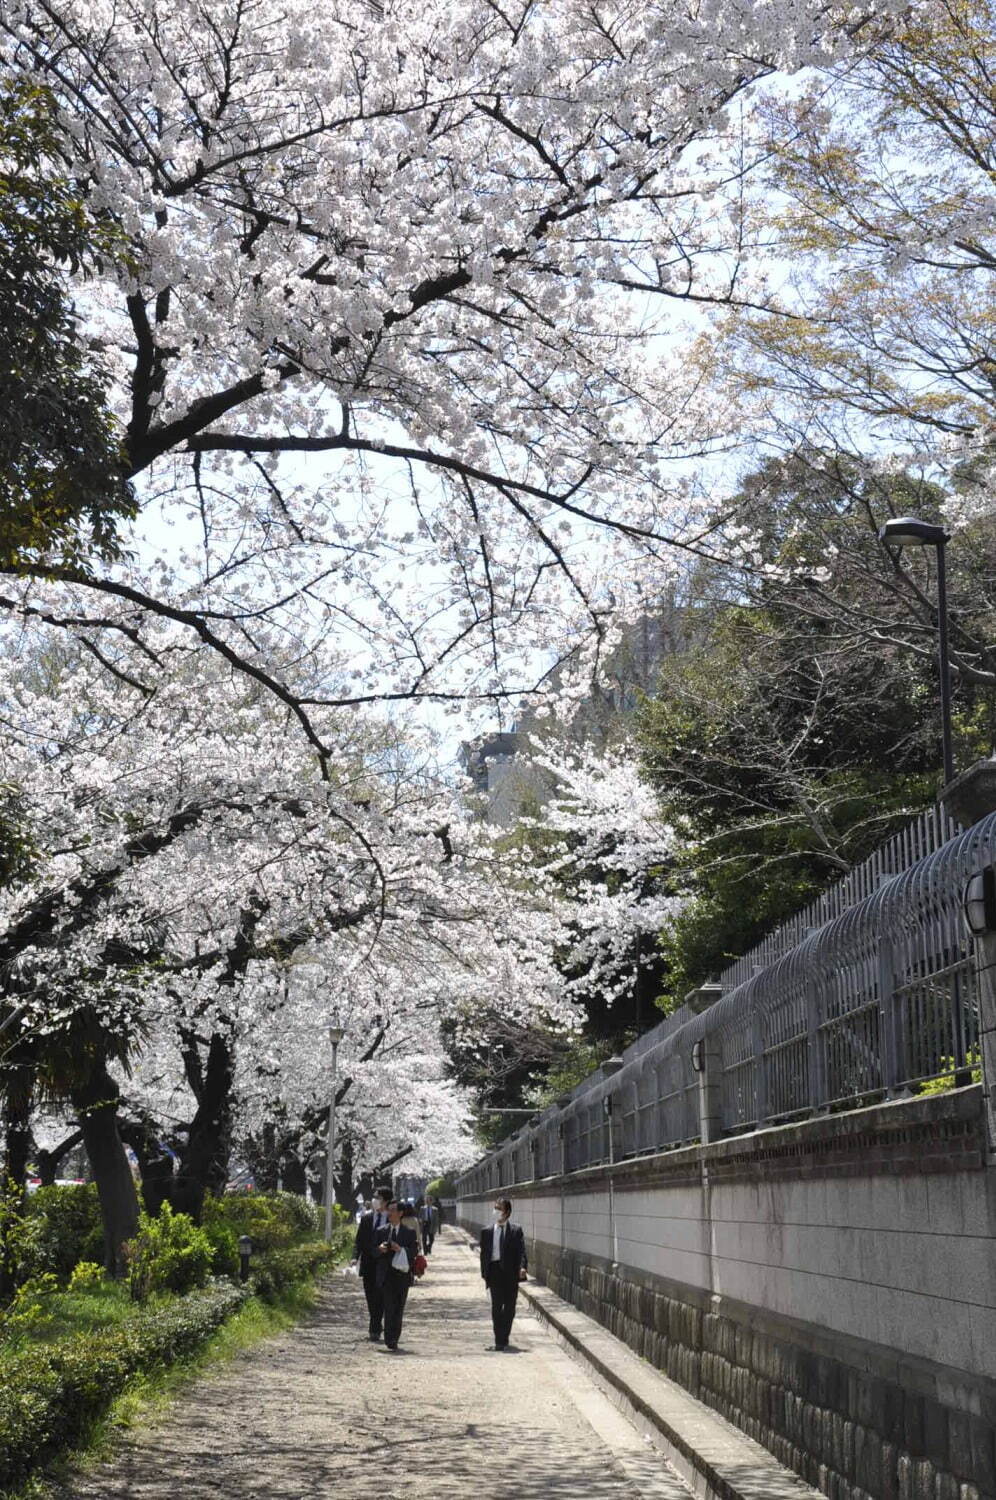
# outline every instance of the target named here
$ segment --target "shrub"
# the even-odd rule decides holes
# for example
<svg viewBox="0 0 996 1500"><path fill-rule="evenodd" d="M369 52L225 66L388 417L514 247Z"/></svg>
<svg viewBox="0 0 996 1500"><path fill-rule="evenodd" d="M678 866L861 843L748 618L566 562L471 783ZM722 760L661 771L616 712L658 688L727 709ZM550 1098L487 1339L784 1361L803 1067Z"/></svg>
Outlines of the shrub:
<svg viewBox="0 0 996 1500"><path fill-rule="evenodd" d="M73 1292L88 1291L101 1284L104 1278L104 1269L102 1265L91 1261L80 1261L73 1270L69 1283L69 1290Z"/></svg>
<svg viewBox="0 0 996 1500"><path fill-rule="evenodd" d="M954 1088L957 1075L954 1057L946 1056L940 1059L941 1069L948 1069L938 1076L921 1083L917 1087L916 1092L922 1095L935 1095L950 1091ZM982 1075L979 1045L968 1048L963 1071L968 1071L973 1084L981 1081Z"/></svg>
<svg viewBox="0 0 996 1500"><path fill-rule="evenodd" d="M252 1264L251 1283L254 1292L266 1301L272 1301L288 1286L306 1279L325 1269L330 1269L342 1255L342 1246L334 1241L330 1244L323 1241L314 1240L305 1243L268 1252Z"/></svg>
<svg viewBox="0 0 996 1500"><path fill-rule="evenodd" d="M62 1285L67 1283L74 1268L81 1260L102 1262L104 1252L104 1238L96 1185L43 1186L27 1199L23 1212L23 1226L17 1259L16 1278L19 1282L48 1273L54 1274Z"/></svg>
<svg viewBox="0 0 996 1500"><path fill-rule="evenodd" d="M48 1272L28 1279L19 1286L0 1319L0 1329L5 1339L14 1340L41 1328L50 1320L49 1303L53 1295L59 1291L57 1278L52 1273Z"/></svg>
<svg viewBox="0 0 996 1500"><path fill-rule="evenodd" d="M319 1222L316 1208L298 1195L282 1192L278 1193L239 1193L206 1200L201 1221L206 1228L221 1224L231 1229L236 1237L247 1233L253 1241L254 1251L266 1251L286 1247L306 1236L311 1236L318 1232Z"/></svg>
<svg viewBox="0 0 996 1500"><path fill-rule="evenodd" d="M113 1330L64 1340L48 1345L0 1351L0 1494L5 1494L22 1484L43 1461L79 1441L91 1422L104 1411L134 1373L166 1364L195 1351L246 1299L248 1289L221 1283L177 1300L139 1311Z"/></svg>
<svg viewBox="0 0 996 1500"><path fill-rule="evenodd" d="M158 1216L153 1218L144 1213L140 1215L138 1235L124 1246L132 1298L142 1302L158 1290L185 1293L198 1286L203 1286L210 1274L214 1252L211 1239L188 1215L173 1212L169 1204L164 1202Z"/></svg>
<svg viewBox="0 0 996 1500"><path fill-rule="evenodd" d="M234 1229L222 1222L205 1216L201 1229L210 1242L212 1249L211 1271L213 1275L232 1276L238 1274L239 1266L238 1237Z"/></svg>
<svg viewBox="0 0 996 1500"><path fill-rule="evenodd" d="M457 1197L455 1181L452 1176L444 1175L430 1181L425 1190L427 1195L431 1195L433 1199L452 1198Z"/></svg>

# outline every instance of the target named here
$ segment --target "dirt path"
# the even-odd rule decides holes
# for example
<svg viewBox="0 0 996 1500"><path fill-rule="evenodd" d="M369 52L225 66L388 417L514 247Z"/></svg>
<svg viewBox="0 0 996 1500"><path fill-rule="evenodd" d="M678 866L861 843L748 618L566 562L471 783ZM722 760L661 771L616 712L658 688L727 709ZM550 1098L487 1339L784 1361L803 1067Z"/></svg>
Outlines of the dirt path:
<svg viewBox="0 0 996 1500"><path fill-rule="evenodd" d="M366 1341L362 1289L352 1277L333 1277L310 1321L200 1380L159 1425L131 1437L114 1460L70 1486L68 1493L83 1500L238 1500L266 1497L270 1500L417 1500L421 1496L492 1500L617 1500L638 1491L644 1500L689 1500L669 1470L523 1308L517 1318L510 1352L486 1352L491 1333L487 1299L471 1254L451 1241L437 1241L427 1278L409 1297L401 1352L393 1355Z"/></svg>

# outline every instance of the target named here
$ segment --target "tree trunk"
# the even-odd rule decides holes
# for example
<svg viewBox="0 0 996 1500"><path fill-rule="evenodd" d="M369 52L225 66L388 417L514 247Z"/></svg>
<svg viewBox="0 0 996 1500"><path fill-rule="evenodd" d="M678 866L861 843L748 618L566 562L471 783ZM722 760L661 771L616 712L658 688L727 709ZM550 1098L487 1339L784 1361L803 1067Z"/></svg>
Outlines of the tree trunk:
<svg viewBox="0 0 996 1500"><path fill-rule="evenodd" d="M105 1236L105 1267L110 1275L119 1279L125 1271L123 1245L134 1236L138 1227L138 1199L130 1167L118 1130L117 1115L120 1093L103 1065L97 1065L85 1081L73 1088L71 1097L79 1118L91 1170L96 1183Z"/></svg>
<svg viewBox="0 0 996 1500"><path fill-rule="evenodd" d="M355 1198L353 1186L354 1162L355 1151L352 1138L347 1132L342 1135L338 1172L336 1174L336 1200L352 1214L355 1204Z"/></svg>
<svg viewBox="0 0 996 1500"><path fill-rule="evenodd" d="M284 1190L305 1197L307 1190L307 1177L304 1164L297 1155L289 1154L283 1156L281 1160L281 1179Z"/></svg>
<svg viewBox="0 0 996 1500"><path fill-rule="evenodd" d="M83 1139L83 1130L77 1130L52 1150L40 1149L36 1154L37 1168L41 1186L51 1186L55 1184L58 1174L58 1170L65 1157L78 1146Z"/></svg>
<svg viewBox="0 0 996 1500"><path fill-rule="evenodd" d="M31 1153L31 1100L29 1095L26 1099L19 1091L6 1097L3 1110L3 1124L5 1140L5 1152L3 1166L4 1183L12 1183L16 1191L23 1194L26 1182L28 1161Z"/></svg>
<svg viewBox="0 0 996 1500"><path fill-rule="evenodd" d="M270 1192L276 1190L281 1173L280 1148L275 1124L269 1122L264 1125L258 1137L253 1137L245 1146L245 1154L252 1172L257 1190Z"/></svg>
<svg viewBox="0 0 996 1500"><path fill-rule="evenodd" d="M188 1141L183 1156L182 1175L190 1185L192 1205L196 1200L195 1217L199 1218L204 1196L209 1193L221 1195L227 1186L232 1124L232 1093L234 1073L232 1056L228 1040L216 1033L211 1038L196 1112L190 1128Z"/></svg>
<svg viewBox="0 0 996 1500"><path fill-rule="evenodd" d="M31 1095L16 1086L5 1094L3 1109L3 1123L5 1138L5 1149L2 1174L0 1178L0 1226L10 1216L17 1217L23 1208L28 1159L31 1141L30 1121L31 1115ZM15 1289L16 1280L15 1235L0 1234L0 1307L9 1300Z"/></svg>

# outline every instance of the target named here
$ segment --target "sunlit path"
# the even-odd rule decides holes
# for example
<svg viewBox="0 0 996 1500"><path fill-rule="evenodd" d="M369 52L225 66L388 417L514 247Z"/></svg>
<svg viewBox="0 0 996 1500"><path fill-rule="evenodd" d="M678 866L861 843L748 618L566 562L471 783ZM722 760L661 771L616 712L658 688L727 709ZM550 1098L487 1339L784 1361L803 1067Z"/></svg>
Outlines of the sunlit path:
<svg viewBox="0 0 996 1500"><path fill-rule="evenodd" d="M491 1333L487 1299L471 1255L451 1242L438 1241L427 1280L409 1298L401 1353L394 1355L366 1341L362 1291L353 1279L337 1276L325 1291L313 1320L204 1379L158 1425L129 1440L116 1460L70 1486L68 1495L136 1500L199 1500L203 1497L365 1497L408 1500L423 1490L442 1497L486 1492L489 1498L620 1497L638 1488L653 1500L681 1500L686 1491L523 1308L513 1331L513 1349L501 1355L486 1351Z"/></svg>

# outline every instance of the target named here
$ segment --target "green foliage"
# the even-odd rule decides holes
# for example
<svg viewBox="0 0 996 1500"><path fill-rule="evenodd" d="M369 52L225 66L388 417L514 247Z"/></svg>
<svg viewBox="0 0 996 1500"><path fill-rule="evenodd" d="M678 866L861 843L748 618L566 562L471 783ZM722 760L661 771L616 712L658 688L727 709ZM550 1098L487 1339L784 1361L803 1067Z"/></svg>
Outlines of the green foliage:
<svg viewBox="0 0 996 1500"><path fill-rule="evenodd" d="M212 1249L211 1270L212 1275L231 1276L238 1274L239 1266L238 1236L231 1226L215 1218L205 1218L201 1226L202 1233L207 1237Z"/></svg>
<svg viewBox="0 0 996 1500"><path fill-rule="evenodd" d="M4 396L4 419L0 429L0 564L7 567L34 566L48 558L79 565L92 550L104 556L118 555L116 522L135 513L134 498L124 478L125 459L119 437L106 406L103 380L79 338L59 269L86 273L110 259L123 259L123 242L115 226L90 214L80 188L57 171L60 143L55 102L46 90L24 79L0 83L0 383Z"/></svg>
<svg viewBox="0 0 996 1500"><path fill-rule="evenodd" d="M79 1262L72 1272L69 1283L69 1292L74 1293L91 1291L103 1283L105 1276L104 1266L96 1262L83 1260Z"/></svg>
<svg viewBox="0 0 996 1500"><path fill-rule="evenodd" d="M456 1191L455 1180L450 1176L445 1175L428 1182L425 1192L434 1199L448 1199L456 1197Z"/></svg>
<svg viewBox="0 0 996 1500"><path fill-rule="evenodd" d="M26 1333L35 1332L51 1319L50 1301L59 1288L57 1278L49 1272L25 1280L18 1288L0 1318L0 1336L5 1341L15 1340Z"/></svg>
<svg viewBox="0 0 996 1500"><path fill-rule="evenodd" d="M687 611L685 648L664 663L656 697L640 709L639 734L645 770L684 844L669 878L685 906L660 939L666 977L661 1005L668 1010L848 871L935 797L940 763L936 662L921 643L932 640L934 585L927 576L898 584L894 567L877 538L877 525L892 512L938 517L942 493L899 474L879 480L842 460L810 455L769 464L745 481L736 513L767 569L733 589L729 575L703 568ZM985 548L950 549L952 595L965 603L957 618L970 620L974 599L993 626L986 584L996 543L991 536ZM990 714L970 682L960 682L955 730L964 762L984 753Z"/></svg>
<svg viewBox="0 0 996 1500"><path fill-rule="evenodd" d="M344 1233L342 1227L330 1244L320 1239L267 1252L252 1261L250 1282L254 1292L266 1301L271 1302L290 1286L331 1268L345 1256L352 1241L352 1225Z"/></svg>
<svg viewBox="0 0 996 1500"><path fill-rule="evenodd" d="M165 1291L185 1293L205 1283L211 1271L214 1252L212 1240L188 1215L173 1212L169 1204L164 1202L157 1217L140 1214L138 1235L124 1246L130 1292L134 1300L144 1302L155 1293Z"/></svg>
<svg viewBox="0 0 996 1500"><path fill-rule="evenodd" d="M916 1090L917 1094L932 1096L951 1091L955 1086L959 1072L967 1070L969 1074L969 1080L973 1085L982 1081L982 1074L980 1048L976 1045L968 1050L964 1070L956 1070L954 1057L950 1056L941 1059L942 1071L940 1075L919 1084Z"/></svg>
<svg viewBox="0 0 996 1500"><path fill-rule="evenodd" d="M135 1311L112 1328L46 1343L0 1348L0 1493L7 1493L22 1484L46 1460L76 1443L136 1372L166 1365L193 1352L243 1304L249 1292L244 1288L225 1284L205 1288L182 1299L164 1300Z"/></svg>
<svg viewBox="0 0 996 1500"><path fill-rule="evenodd" d="M301 1196L286 1192L267 1193L235 1193L207 1199L202 1214L202 1227L213 1233L216 1227L225 1227L237 1237L246 1233L252 1239L255 1252L287 1247L303 1237L316 1234L319 1229L319 1211Z"/></svg>
<svg viewBox="0 0 996 1500"><path fill-rule="evenodd" d="M23 1223L16 1275L18 1282L51 1271L62 1285L67 1283L74 1269L80 1261L100 1262L103 1258L103 1230L96 1185L87 1184L42 1187L26 1199L23 1212Z"/></svg>
<svg viewBox="0 0 996 1500"><path fill-rule="evenodd" d="M615 1050L609 1041L589 1042L577 1039L558 1061L549 1068L543 1077L525 1096L527 1104L543 1109L552 1104L562 1095L569 1092L599 1067Z"/></svg>

